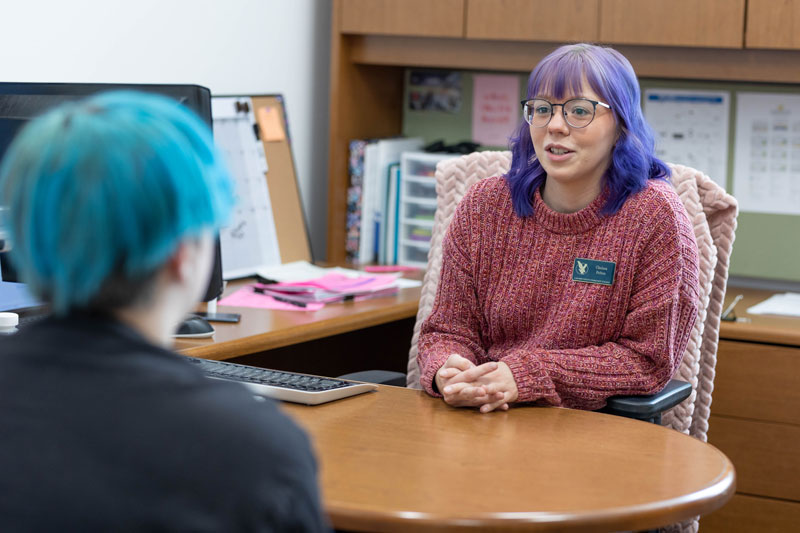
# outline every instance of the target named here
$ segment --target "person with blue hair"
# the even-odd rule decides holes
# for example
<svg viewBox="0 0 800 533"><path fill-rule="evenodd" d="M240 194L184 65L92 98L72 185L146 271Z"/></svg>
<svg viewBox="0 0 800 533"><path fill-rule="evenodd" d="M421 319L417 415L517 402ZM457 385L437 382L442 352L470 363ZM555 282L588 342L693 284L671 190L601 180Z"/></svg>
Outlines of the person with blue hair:
<svg viewBox="0 0 800 533"><path fill-rule="evenodd" d="M596 410L603 407L610 396L654 394L664 388L678 369L699 309L698 252L692 225L669 179L670 169L656 157L654 137L642 114L638 81L629 60L613 49L589 44L562 45L543 59L532 71L521 109L524 121L511 139L512 161L508 174L476 182L459 204L444 240L441 276L432 312L421 326L418 361L423 389L452 405L478 407L482 413L505 408L515 402Z"/></svg>
<svg viewBox="0 0 800 533"><path fill-rule="evenodd" d="M203 295L211 272L214 235L227 218L233 205L232 182L207 126L183 106L165 97L134 92L114 92L59 106L27 124L11 144L0 168L0 204L8 208L13 265L32 291L50 305L53 315L0 341L0 530L86 530L327 531L316 481L316 465L307 436L270 401L258 401L239 384L207 379L193 364L168 349L176 325Z"/></svg>

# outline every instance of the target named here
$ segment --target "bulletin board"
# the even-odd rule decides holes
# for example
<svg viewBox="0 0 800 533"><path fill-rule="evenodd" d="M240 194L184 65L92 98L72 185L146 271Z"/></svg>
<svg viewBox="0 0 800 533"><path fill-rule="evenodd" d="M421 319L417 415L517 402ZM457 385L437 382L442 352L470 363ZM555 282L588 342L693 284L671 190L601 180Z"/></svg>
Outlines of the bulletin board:
<svg viewBox="0 0 800 533"><path fill-rule="evenodd" d="M227 279L252 275L257 269L300 260L312 261L311 251L291 149L288 120L283 98L279 95L242 96L238 95L215 96L212 100L216 141L226 156L237 187L237 206L227 227L222 229L221 236L223 247L223 267Z"/></svg>
<svg viewBox="0 0 800 533"><path fill-rule="evenodd" d="M730 275L781 281L800 282L800 216L795 215L752 212L743 211L738 214L738 222L729 271ZM441 139L450 144L471 139L472 79L478 72L460 71L459 89L461 97L460 105L444 110L415 110L410 104L410 71L415 69L407 69L404 96L402 134L411 137L422 137L427 143ZM780 84L698 81L658 79L639 79L643 94L649 88L662 88L715 91L725 91L729 93L729 110L726 176L713 178L724 185L729 193L734 194L733 181L736 149L737 95L751 92L800 95L800 86ZM516 73L520 78L520 89L525 92L528 75ZM508 146L482 147L481 149L508 150ZM790 136L800 146L800 134ZM673 163L688 164L682 161L668 161Z"/></svg>
<svg viewBox="0 0 800 533"><path fill-rule="evenodd" d="M262 141L270 170L267 174L268 185L270 193L282 263L304 260L312 261L310 244L291 147L288 118L283 97L279 95L267 95L265 96L252 96L257 121L262 133ZM264 136L268 125L264 123L270 113L276 113L279 123L284 127L284 135ZM265 116L264 110L269 110Z"/></svg>

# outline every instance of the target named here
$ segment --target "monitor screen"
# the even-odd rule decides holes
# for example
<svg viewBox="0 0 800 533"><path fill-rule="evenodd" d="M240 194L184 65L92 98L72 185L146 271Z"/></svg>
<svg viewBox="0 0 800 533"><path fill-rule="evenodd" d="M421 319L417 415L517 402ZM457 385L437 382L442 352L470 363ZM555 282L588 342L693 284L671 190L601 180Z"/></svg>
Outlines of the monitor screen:
<svg viewBox="0 0 800 533"><path fill-rule="evenodd" d="M66 101L77 100L96 93L114 90L133 90L161 94L173 98L193 111L211 128L212 124L210 92L207 88L195 85L120 84L48 83L8 83L0 82L0 161L17 131L29 120L50 108ZM204 301L208 301L220 295L223 287L220 246L217 239L214 265ZM0 254L2 265L2 279L6 281L17 281L14 273L4 254Z"/></svg>

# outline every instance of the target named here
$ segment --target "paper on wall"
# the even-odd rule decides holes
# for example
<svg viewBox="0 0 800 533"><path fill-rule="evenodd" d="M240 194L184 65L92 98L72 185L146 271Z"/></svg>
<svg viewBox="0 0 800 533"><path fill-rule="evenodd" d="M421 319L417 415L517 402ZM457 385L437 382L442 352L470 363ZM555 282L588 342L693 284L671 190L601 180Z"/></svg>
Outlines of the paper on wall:
<svg viewBox="0 0 800 533"><path fill-rule="evenodd" d="M741 211L796 215L800 214L800 95L793 94L741 92L737 94L737 108L733 190Z"/></svg>
<svg viewBox="0 0 800 533"><path fill-rule="evenodd" d="M473 78L472 140L478 143L489 146L507 146L510 137L521 120L520 91L518 76L510 75L476 74Z"/></svg>
<svg viewBox="0 0 800 533"><path fill-rule="evenodd" d="M656 133L656 152L661 161L684 165L700 170L725 189L728 170L728 141L730 106L730 92L724 91L683 90L654 88L645 90L644 109L646 119Z"/></svg>

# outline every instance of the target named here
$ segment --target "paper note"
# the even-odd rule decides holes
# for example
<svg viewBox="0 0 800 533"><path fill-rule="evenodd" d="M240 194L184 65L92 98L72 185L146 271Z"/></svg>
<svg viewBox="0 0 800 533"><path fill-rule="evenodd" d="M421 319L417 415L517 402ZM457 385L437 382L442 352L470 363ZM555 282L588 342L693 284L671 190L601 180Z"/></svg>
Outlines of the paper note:
<svg viewBox="0 0 800 533"><path fill-rule="evenodd" d="M510 75L481 75L473 75L472 139L480 144L490 146L508 146L508 140L521 119L519 77Z"/></svg>
<svg viewBox="0 0 800 533"><path fill-rule="evenodd" d="M273 106L266 106L257 109L257 116L262 139L267 142L283 141L285 138L285 134L279 110Z"/></svg>
<svg viewBox="0 0 800 533"><path fill-rule="evenodd" d="M649 89L645 91L644 108L646 118L656 134L656 153L662 161L689 166L701 171L722 187L726 187L728 152L728 140L730 105L730 93L726 91L714 91L659 89Z"/></svg>
<svg viewBox="0 0 800 533"><path fill-rule="evenodd" d="M738 199L740 211L796 215L800 214L800 95L776 93L751 93L739 92L737 96L737 108L733 195Z"/></svg>
<svg viewBox="0 0 800 533"><path fill-rule="evenodd" d="M775 294L766 300L747 309L747 313L757 315L764 314L783 315L787 316L800 317L800 293L784 293L782 294Z"/></svg>
<svg viewBox="0 0 800 533"><path fill-rule="evenodd" d="M300 306L276 300L270 296L253 292L252 287L245 287L222 299L218 303L219 306L241 307L271 309L294 311L314 311L324 308L324 303L309 302Z"/></svg>

